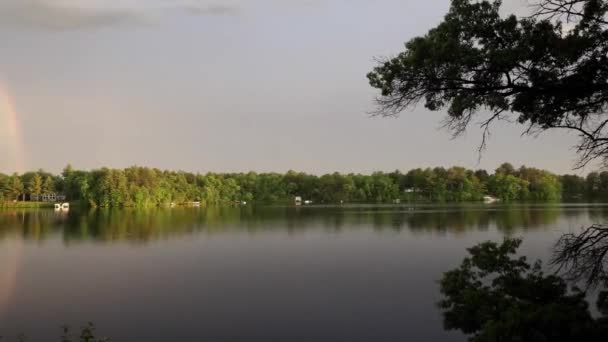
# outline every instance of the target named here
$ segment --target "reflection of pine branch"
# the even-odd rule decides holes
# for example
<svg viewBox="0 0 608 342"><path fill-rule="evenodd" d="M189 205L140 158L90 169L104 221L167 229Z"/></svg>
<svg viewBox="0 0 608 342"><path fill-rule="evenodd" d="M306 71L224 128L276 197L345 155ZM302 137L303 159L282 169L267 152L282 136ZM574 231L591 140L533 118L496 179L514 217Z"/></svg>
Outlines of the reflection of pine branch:
<svg viewBox="0 0 608 342"><path fill-rule="evenodd" d="M597 286L602 282L608 280L608 274L606 268L608 264L608 226L595 224L587 228L581 234L575 234L571 233L563 235L556 244L552 264L558 267L565 275L569 280L586 282L588 287Z"/></svg>

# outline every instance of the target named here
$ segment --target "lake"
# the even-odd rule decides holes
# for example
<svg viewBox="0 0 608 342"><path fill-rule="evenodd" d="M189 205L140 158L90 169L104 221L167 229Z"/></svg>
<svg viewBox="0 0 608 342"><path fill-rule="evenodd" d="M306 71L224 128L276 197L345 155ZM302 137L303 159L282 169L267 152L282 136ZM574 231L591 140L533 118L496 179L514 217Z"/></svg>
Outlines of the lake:
<svg viewBox="0 0 608 342"><path fill-rule="evenodd" d="M65 324L78 327L90 321L95 323L100 334L118 341L466 341L462 333L443 331L441 314L434 304L440 299L437 282L442 273L458 265L466 253L464 249L484 240L500 241L506 236L525 238L521 252L531 258L549 258L553 244L562 232L577 231L583 226L608 221L608 206L599 204L507 205L463 205L342 206L206 208L145 210L71 211L67 214L46 210L0 210L0 335L11 337L23 332L33 341L46 341L61 334L59 327Z"/></svg>

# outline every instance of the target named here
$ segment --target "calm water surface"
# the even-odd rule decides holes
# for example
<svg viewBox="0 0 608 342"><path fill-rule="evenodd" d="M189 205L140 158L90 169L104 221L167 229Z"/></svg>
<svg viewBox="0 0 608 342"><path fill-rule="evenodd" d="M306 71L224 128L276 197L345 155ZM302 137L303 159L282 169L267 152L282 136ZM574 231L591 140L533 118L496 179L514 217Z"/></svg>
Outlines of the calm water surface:
<svg viewBox="0 0 608 342"><path fill-rule="evenodd" d="M484 240L500 240L505 236L524 237L522 252L532 258L548 258L552 244L561 234L594 223L608 221L608 206L579 204L564 205L461 206L399 206L277 207L98 211L57 214L52 211L0 211L0 335L13 336L23 332L33 341L46 341L60 334L58 327L64 324L79 326L89 321L95 322L100 333L119 341L466 341L460 333L443 331L440 312L434 306L439 298L437 282L443 272L457 266L465 255L465 248Z"/></svg>

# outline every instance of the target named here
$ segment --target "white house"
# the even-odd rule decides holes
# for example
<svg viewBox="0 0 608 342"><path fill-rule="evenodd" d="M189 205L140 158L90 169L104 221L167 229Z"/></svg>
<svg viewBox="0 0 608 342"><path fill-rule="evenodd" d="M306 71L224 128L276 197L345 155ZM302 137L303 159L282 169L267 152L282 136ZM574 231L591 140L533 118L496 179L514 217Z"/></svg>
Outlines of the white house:
<svg viewBox="0 0 608 342"><path fill-rule="evenodd" d="M51 192L53 193L46 193L41 195L31 194L29 195L30 201L54 202L61 202L66 200L66 196L63 194L57 193Z"/></svg>

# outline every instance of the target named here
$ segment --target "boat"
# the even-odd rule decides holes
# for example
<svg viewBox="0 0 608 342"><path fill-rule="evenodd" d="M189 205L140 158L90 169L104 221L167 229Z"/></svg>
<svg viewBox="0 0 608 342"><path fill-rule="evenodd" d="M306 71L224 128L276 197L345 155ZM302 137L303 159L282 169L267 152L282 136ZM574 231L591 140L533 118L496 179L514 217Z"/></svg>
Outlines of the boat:
<svg viewBox="0 0 608 342"><path fill-rule="evenodd" d="M64 202L62 203L55 203L54 206L54 210L57 211L69 211L70 207L70 205L68 202Z"/></svg>
<svg viewBox="0 0 608 342"><path fill-rule="evenodd" d="M500 200L497 198L492 196L486 195L488 196L484 196L483 199L484 203L488 204L497 202Z"/></svg>

